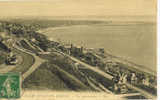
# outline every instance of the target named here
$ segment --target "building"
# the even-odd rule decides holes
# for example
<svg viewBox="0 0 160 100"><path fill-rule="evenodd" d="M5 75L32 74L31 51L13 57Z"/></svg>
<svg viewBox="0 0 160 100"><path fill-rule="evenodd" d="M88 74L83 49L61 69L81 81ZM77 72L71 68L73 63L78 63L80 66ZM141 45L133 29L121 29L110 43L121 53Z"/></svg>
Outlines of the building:
<svg viewBox="0 0 160 100"><path fill-rule="evenodd" d="M65 45L64 48L65 48L65 52L70 55L71 53L71 45Z"/></svg>
<svg viewBox="0 0 160 100"><path fill-rule="evenodd" d="M146 86L149 86L150 85L149 78L147 76L146 78L142 80L142 84Z"/></svg>
<svg viewBox="0 0 160 100"><path fill-rule="evenodd" d="M16 55L14 54L12 53L14 52L10 52L6 60L6 64L10 65L14 65L18 63L18 60Z"/></svg>
<svg viewBox="0 0 160 100"><path fill-rule="evenodd" d="M131 76L131 83L134 84L137 82L137 78L135 73L132 73Z"/></svg>
<svg viewBox="0 0 160 100"><path fill-rule="evenodd" d="M73 44L71 44L71 46L70 53L74 56L78 57L82 57L83 55L83 47L81 46L73 46Z"/></svg>

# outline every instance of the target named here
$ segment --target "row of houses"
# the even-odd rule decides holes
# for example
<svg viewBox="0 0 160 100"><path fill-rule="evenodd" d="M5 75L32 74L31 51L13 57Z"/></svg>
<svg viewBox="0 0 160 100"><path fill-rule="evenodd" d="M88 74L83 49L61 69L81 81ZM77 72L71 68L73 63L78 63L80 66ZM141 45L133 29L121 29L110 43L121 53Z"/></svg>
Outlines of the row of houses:
<svg viewBox="0 0 160 100"><path fill-rule="evenodd" d="M118 84L121 83L125 84L125 82L130 82L132 84L136 85L140 85L148 87L155 87L156 89L156 83L155 85L156 79L153 79L149 76L143 75L143 74L134 72L127 69L123 69L123 68L119 66L124 66L119 64L118 63L111 60L108 60L108 62L102 62L102 60L95 56L93 51L92 49L88 49L83 47L84 46L79 46L71 44L67 44L63 45L58 42L56 42L52 44L58 43L55 45L54 46L55 48L63 52L69 54L67 55L71 55L91 65L97 67L95 66L101 67L99 68L105 71L108 73L112 74L114 77L115 73L122 71L120 72L122 73L118 75L126 74L122 76L119 76L118 83ZM104 49L102 48L103 49L99 49L102 55L104 53ZM121 85L119 86L124 87L123 85L121 86ZM123 87L122 90L125 90ZM153 80L154 82L150 81Z"/></svg>
<svg viewBox="0 0 160 100"><path fill-rule="evenodd" d="M74 56L87 63L94 66L98 66L101 65L99 66L105 69L104 70L106 71L107 73L107 71L113 74L114 73L115 73L114 71L118 72L120 69L118 67L119 66L118 63L115 62L111 60L106 61L105 64L102 62L101 63L101 59L100 59L93 55L95 54L92 52L90 52L94 50L84 48L83 46L78 46L71 44L67 44L65 45L58 45L58 49L62 50L61 51L73 56ZM131 74L126 77L129 77L130 75L130 81L132 84L136 84L138 82L139 78L136 76L139 76L135 73L128 73ZM152 84L148 81L150 81L150 78L148 77L144 77L143 79L142 77L141 83L146 86L150 86ZM100 52L104 53L104 49L103 48L99 50L102 51ZM118 68L114 67L114 66L118 66L116 67ZM126 72L125 70L124 74ZM102 66L103 64L103 67Z"/></svg>
<svg viewBox="0 0 160 100"><path fill-rule="evenodd" d="M152 90L152 91L156 91L157 86L156 83L156 77L153 76L148 74L144 74L143 72L137 72L130 70L126 68L120 67L122 66L118 64L120 63L113 62L109 62L104 69L106 73L108 73L112 75L113 77L114 75L114 80L116 79L114 88L115 87L116 87L115 89L115 90L119 88L116 88L119 86L123 86L126 82L139 87L141 88L145 88L147 91ZM122 87L118 87L120 88Z"/></svg>

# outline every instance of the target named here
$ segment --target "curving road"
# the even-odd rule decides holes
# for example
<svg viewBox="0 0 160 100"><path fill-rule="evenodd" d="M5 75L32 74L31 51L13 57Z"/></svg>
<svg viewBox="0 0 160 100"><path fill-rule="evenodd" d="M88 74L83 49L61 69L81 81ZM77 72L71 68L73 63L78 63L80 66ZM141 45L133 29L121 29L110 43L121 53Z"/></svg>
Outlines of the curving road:
<svg viewBox="0 0 160 100"><path fill-rule="evenodd" d="M21 58L18 58L19 64L15 65L10 65L2 64L0 67L1 67L0 69L0 73L14 72L18 72L21 73L22 77L22 81L26 78L40 66L45 60L42 59L29 51L25 49L21 48L14 44L14 47L12 51Z"/></svg>
<svg viewBox="0 0 160 100"><path fill-rule="evenodd" d="M20 51L24 53L26 53L34 58L34 63L27 69L28 70L23 73L22 74L22 80L23 82L25 78L26 78L33 72L44 62L46 61L42 59L29 51L25 49L21 48L16 45L15 44L15 48ZM26 62L30 59L25 59L27 60L23 62Z"/></svg>
<svg viewBox="0 0 160 100"><path fill-rule="evenodd" d="M19 64L13 65L8 65L4 64L0 65L1 69L0 67L0 73L15 72L20 72L22 74L27 70L34 64L35 60L33 56L27 53L23 52L22 51L15 48L14 47L12 51L17 55L18 63Z"/></svg>
<svg viewBox="0 0 160 100"><path fill-rule="evenodd" d="M77 62L82 65L88 69L92 70L92 71L97 73L106 78L111 80L111 79L114 77L104 72L99 69L85 63L76 58L71 56L59 51L56 51L64 55L65 56L66 56L72 60L76 62ZM142 94L146 97L150 99L156 100L157 97L152 95L152 94L149 93L144 90L143 90L132 85L128 83L126 83L127 86L132 89L137 91Z"/></svg>
<svg viewBox="0 0 160 100"><path fill-rule="evenodd" d="M85 67L101 75L106 78L111 80L112 78L112 76L96 68L81 61L75 58L68 55L67 54L68 57L72 59L72 60L77 62L81 64ZM156 96L154 96L147 92L143 90L132 85L128 83L125 84L130 88L135 90L141 93L148 98L151 99L155 100L156 98Z"/></svg>
<svg viewBox="0 0 160 100"><path fill-rule="evenodd" d="M17 67L14 65L9 65L3 64L1 65L0 66L0 73L6 73L11 71L15 68Z"/></svg>
<svg viewBox="0 0 160 100"><path fill-rule="evenodd" d="M14 69L9 69L5 71L8 72L21 72L22 74L22 81L26 80L24 79L26 78L33 72L44 62L46 61L42 59L37 56L29 51L25 49L21 48L16 45L15 44L13 51L17 53L22 56L23 60L23 63L17 66L13 66L12 68ZM99 74L108 79L112 79L112 76L96 68L81 61L76 58L69 55L62 53L64 52L56 51L68 57L74 61L77 62L82 65L88 69L89 69ZM156 99L156 97L145 91L132 85L127 83L126 85L130 88L136 90L145 96L149 98ZM10 71L11 70L13 71Z"/></svg>

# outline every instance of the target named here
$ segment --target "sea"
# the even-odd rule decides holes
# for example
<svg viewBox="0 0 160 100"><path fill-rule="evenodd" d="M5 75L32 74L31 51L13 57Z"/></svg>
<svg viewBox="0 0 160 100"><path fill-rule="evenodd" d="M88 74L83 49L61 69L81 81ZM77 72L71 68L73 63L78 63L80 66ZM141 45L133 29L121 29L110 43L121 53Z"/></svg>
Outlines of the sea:
<svg viewBox="0 0 160 100"><path fill-rule="evenodd" d="M128 23L118 22L114 22L116 23L106 24L85 25L64 26L64 27L55 27L42 30L42 33L54 40L57 40L62 42L73 43L73 44L83 46L87 48L103 48L108 52L116 56L121 57L128 60L140 65L146 66L148 68L154 71L156 71L156 23L148 22L132 22Z"/></svg>

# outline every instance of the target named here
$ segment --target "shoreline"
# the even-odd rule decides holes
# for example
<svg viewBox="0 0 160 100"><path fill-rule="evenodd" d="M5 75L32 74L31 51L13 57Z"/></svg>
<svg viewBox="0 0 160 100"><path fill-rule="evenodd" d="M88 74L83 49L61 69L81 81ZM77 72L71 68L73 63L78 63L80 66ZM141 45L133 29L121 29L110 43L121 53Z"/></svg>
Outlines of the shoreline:
<svg viewBox="0 0 160 100"><path fill-rule="evenodd" d="M156 74L156 69L154 70L144 65L138 64L137 63L127 59L127 58L131 58L130 57L120 56L121 55L118 56L110 52L105 49L105 50L108 54L112 56L116 59L118 59L122 61L130 64L131 65L137 66L141 69L143 70L144 67L146 71L147 69L148 71L148 72L156 75L157 73ZM61 29L65 29L73 27L82 26L90 26L88 25L73 25L69 26L63 26L55 27L51 27L44 29L36 31L39 32L39 33L44 35L47 36L48 40L50 38L52 37L50 37L45 34L46 33L50 31L53 31ZM58 41L58 38L56 37L51 39L54 39L51 41ZM64 40L63 42L66 43L68 42ZM102 25L104 24L100 24L98 25ZM92 49L96 49L98 48L94 48ZM105 23L104 25L106 25ZM94 24L93 26L95 26ZM73 43L72 41L71 43ZM81 44L80 46L82 46ZM152 72L149 72L150 71Z"/></svg>

